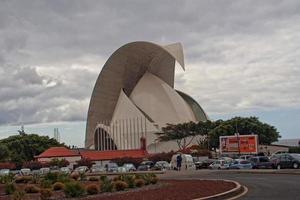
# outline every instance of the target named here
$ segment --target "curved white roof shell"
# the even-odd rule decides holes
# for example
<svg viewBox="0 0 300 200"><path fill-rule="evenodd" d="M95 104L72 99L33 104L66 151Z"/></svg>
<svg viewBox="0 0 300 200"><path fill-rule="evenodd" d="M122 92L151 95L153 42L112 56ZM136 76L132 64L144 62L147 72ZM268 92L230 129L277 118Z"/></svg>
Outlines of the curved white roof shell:
<svg viewBox="0 0 300 200"><path fill-rule="evenodd" d="M174 83L175 63L176 61L185 69L184 63L183 50L180 43L163 46L148 42L132 42L121 47L112 54L103 67L94 87L90 102L87 119L85 147L89 148L93 146L95 130L99 122L103 123L104 125L109 126L112 121L126 117L137 117L142 116L147 117L147 123L154 123L160 127L168 123L179 123L191 121L207 120L206 116L201 108L203 119L198 118L201 115L195 115L195 109L174 89Z"/></svg>

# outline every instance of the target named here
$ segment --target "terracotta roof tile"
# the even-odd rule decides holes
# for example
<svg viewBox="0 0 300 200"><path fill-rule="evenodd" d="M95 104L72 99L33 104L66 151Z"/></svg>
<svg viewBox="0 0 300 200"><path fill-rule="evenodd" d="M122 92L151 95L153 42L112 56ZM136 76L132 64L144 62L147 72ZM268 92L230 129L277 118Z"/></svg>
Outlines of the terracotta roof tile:
<svg viewBox="0 0 300 200"><path fill-rule="evenodd" d="M38 158L61 157L80 156L78 152L73 151L64 147L52 147L48 149L39 155L35 157Z"/></svg>
<svg viewBox="0 0 300 200"><path fill-rule="evenodd" d="M135 150L120 150L104 151L86 150L80 150L80 153L84 159L85 158L95 161L98 160L110 160L118 158L127 157L138 158L142 158L148 155L147 151L141 150L142 149L139 149Z"/></svg>

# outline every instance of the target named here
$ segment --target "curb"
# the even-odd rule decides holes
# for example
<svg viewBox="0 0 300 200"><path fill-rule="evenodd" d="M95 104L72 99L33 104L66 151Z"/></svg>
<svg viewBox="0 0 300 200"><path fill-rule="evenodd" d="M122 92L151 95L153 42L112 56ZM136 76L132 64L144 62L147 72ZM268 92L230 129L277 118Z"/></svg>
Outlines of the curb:
<svg viewBox="0 0 300 200"><path fill-rule="evenodd" d="M232 200L240 197L244 195L248 192L248 189L245 187L240 185L238 182L230 180L226 180L220 179L220 180L228 182L231 182L235 184L236 186L236 187L228 191L221 193L205 197L193 199L194 200L219 200L223 199ZM212 180L217 180L215 179L214 179Z"/></svg>

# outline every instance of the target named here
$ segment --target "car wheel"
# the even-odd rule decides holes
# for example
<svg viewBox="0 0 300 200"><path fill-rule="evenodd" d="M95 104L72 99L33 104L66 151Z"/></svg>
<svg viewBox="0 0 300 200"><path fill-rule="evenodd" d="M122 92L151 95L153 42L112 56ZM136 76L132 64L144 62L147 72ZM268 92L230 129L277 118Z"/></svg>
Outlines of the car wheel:
<svg viewBox="0 0 300 200"><path fill-rule="evenodd" d="M278 170L282 169L281 168L280 164L278 164L277 167Z"/></svg>
<svg viewBox="0 0 300 200"><path fill-rule="evenodd" d="M297 169L299 167L298 163L294 163L293 166L294 169Z"/></svg>

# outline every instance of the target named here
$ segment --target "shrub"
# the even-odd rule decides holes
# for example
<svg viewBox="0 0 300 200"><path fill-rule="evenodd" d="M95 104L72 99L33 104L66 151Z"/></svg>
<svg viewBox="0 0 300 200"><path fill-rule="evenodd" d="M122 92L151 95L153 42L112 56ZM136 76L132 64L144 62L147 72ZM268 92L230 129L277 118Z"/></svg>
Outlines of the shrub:
<svg viewBox="0 0 300 200"><path fill-rule="evenodd" d="M99 181L99 178L97 177L89 177L89 179L87 180L92 181Z"/></svg>
<svg viewBox="0 0 300 200"><path fill-rule="evenodd" d="M144 186L145 182L143 179L135 179L135 181L134 182L136 187L140 187Z"/></svg>
<svg viewBox="0 0 300 200"><path fill-rule="evenodd" d="M27 161L23 163L22 168L30 168L31 170L35 170L39 169L43 167L43 164L41 162L37 161Z"/></svg>
<svg viewBox="0 0 300 200"><path fill-rule="evenodd" d="M78 172L73 172L70 176L72 179L77 180L79 179L80 175Z"/></svg>
<svg viewBox="0 0 300 200"><path fill-rule="evenodd" d="M40 182L40 176L35 174L36 175L33 175L31 180L30 183L33 184L39 184Z"/></svg>
<svg viewBox="0 0 300 200"><path fill-rule="evenodd" d="M58 175L57 182L66 183L70 182L71 180L68 174L61 173Z"/></svg>
<svg viewBox="0 0 300 200"><path fill-rule="evenodd" d="M51 172L47 173L44 177L44 181L45 180L51 181L52 184L58 181L59 173L57 172Z"/></svg>
<svg viewBox="0 0 300 200"><path fill-rule="evenodd" d="M24 187L24 191L27 193L37 193L41 190L39 188L33 185L27 185Z"/></svg>
<svg viewBox="0 0 300 200"><path fill-rule="evenodd" d="M126 189L127 187L128 189L128 184L126 182L122 181L117 181L115 182L114 183L114 187L116 191L122 191Z"/></svg>
<svg viewBox="0 0 300 200"><path fill-rule="evenodd" d="M86 187L87 194L91 195L98 194L100 190L98 185L96 184L91 184Z"/></svg>
<svg viewBox="0 0 300 200"><path fill-rule="evenodd" d="M105 176L102 176L100 177L101 181L100 185L102 193L103 192L112 192L113 190L113 186L112 181Z"/></svg>
<svg viewBox="0 0 300 200"><path fill-rule="evenodd" d="M41 189L40 192L40 196L41 200L46 200L50 199L50 198L52 195L52 191L49 189Z"/></svg>
<svg viewBox="0 0 300 200"><path fill-rule="evenodd" d="M152 184L156 184L158 182L158 178L156 177L152 177L150 180L151 185Z"/></svg>
<svg viewBox="0 0 300 200"><path fill-rule="evenodd" d="M83 195L85 191L83 187L77 182L69 182L71 183L66 183L64 188L64 192L67 198L68 197L79 197Z"/></svg>
<svg viewBox="0 0 300 200"><path fill-rule="evenodd" d="M80 159L82 160L77 161L77 165L80 166L88 166L86 167L91 168L91 166L95 163L89 159L85 158Z"/></svg>
<svg viewBox="0 0 300 200"><path fill-rule="evenodd" d="M129 188L134 188L135 186L134 182L135 178L135 176L133 175L119 175L116 179L115 181L119 180L123 181L127 183Z"/></svg>
<svg viewBox="0 0 300 200"><path fill-rule="evenodd" d="M126 163L132 163L135 167L139 167L137 166L144 160L141 158L136 158L128 157L124 157L122 158L118 158L112 161L116 163L117 163L118 166L121 166Z"/></svg>
<svg viewBox="0 0 300 200"><path fill-rule="evenodd" d="M30 183L28 182L32 181L32 177L30 176L19 176L21 177L17 177L15 180L15 183Z"/></svg>
<svg viewBox="0 0 300 200"><path fill-rule="evenodd" d="M63 190L65 185L64 184L60 182L55 182L57 183L54 183L52 187L54 191Z"/></svg>
<svg viewBox="0 0 300 200"><path fill-rule="evenodd" d="M4 162L0 163L0 169L8 169L13 170L11 169L16 169L16 165L13 163L7 162Z"/></svg>
<svg viewBox="0 0 300 200"><path fill-rule="evenodd" d="M148 185L152 183L152 184L156 184L158 180L157 176L155 174L151 173L148 174L138 175L138 178L141 178L145 181L145 185Z"/></svg>
<svg viewBox="0 0 300 200"><path fill-rule="evenodd" d="M172 152L165 153L165 152L154 154L150 154L148 157L149 160L155 162L164 160L165 161L170 162L172 157L175 152L171 151Z"/></svg>
<svg viewBox="0 0 300 200"><path fill-rule="evenodd" d="M23 191L15 191L12 196L12 200L24 200L25 198L25 192Z"/></svg>
<svg viewBox="0 0 300 200"><path fill-rule="evenodd" d="M51 166L56 166L60 168L63 167L67 167L69 165L69 161L68 161L65 159L59 159L55 158L53 159L49 162L50 167Z"/></svg>
<svg viewBox="0 0 300 200"><path fill-rule="evenodd" d="M52 184L53 183L49 180L47 180L43 179L40 184L41 187L44 188L51 188Z"/></svg>
<svg viewBox="0 0 300 200"><path fill-rule="evenodd" d="M14 177L13 174L7 174L9 175L0 176L0 183L3 184L9 183L13 182Z"/></svg>
<svg viewBox="0 0 300 200"><path fill-rule="evenodd" d="M16 187L14 183L6 183L4 187L5 193L5 194L9 195L14 193L16 191Z"/></svg>

